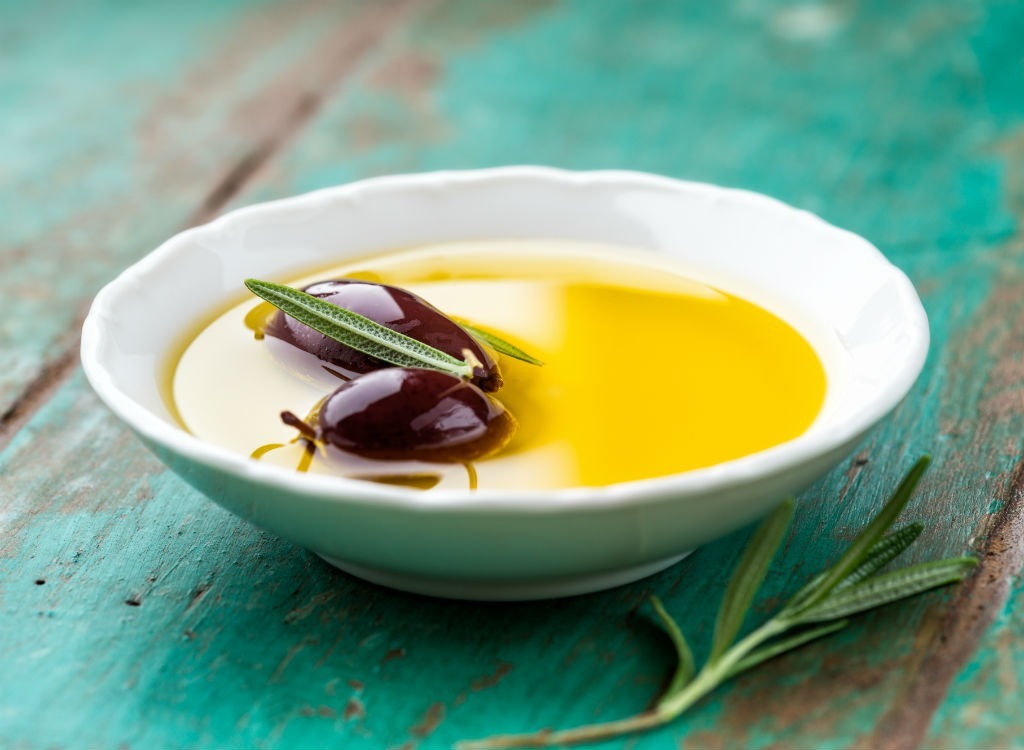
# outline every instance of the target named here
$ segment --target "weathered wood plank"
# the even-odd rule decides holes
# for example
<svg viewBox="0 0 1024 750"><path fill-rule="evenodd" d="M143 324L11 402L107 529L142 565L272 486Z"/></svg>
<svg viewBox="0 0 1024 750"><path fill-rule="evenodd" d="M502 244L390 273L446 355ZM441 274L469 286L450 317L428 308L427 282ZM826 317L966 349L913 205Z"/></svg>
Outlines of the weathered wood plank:
<svg viewBox="0 0 1024 750"><path fill-rule="evenodd" d="M0 325L0 419L14 423L32 410L32 391L43 391L70 368L85 305L101 284L185 225L206 218L232 196L239 185L314 112L325 95L335 92L374 50L374 42L419 9L416 0L336 3L305 0L276 5L239 2L162 4L105 2L23 5L1 9L3 42L0 46L0 98L5 114L0 120L0 202L5 225L0 250L0 294L8 311Z"/></svg>
<svg viewBox="0 0 1024 750"><path fill-rule="evenodd" d="M840 496L849 506L800 523L817 525L797 531L803 570L823 563L914 455L931 450L939 461L918 511L934 524L916 550L918 558L960 551L972 540L986 560L978 581L947 606L916 603L866 618L880 625L879 636L853 631L840 644L859 643L868 657L787 660L774 673L724 692L707 714L668 734L684 746L872 746L910 747L921 743L948 687L976 652L991 674L1010 637L1005 627L985 635L994 616L1005 619L1006 577L1018 574L1021 539L993 553L1019 515L1009 478L1021 458L1020 341L1013 337L1022 297L1015 285L1023 264L1016 240L1024 210L1021 182L1024 72L1017 38L1024 21L1019 3L907 3L852 10L829 6L714 8L647 7L641 15L626 5L588 4L588 24L579 24L579 8L566 4L550 9L538 21L475 46L456 22L413 28L401 65L366 76L367 95L327 106L304 137L241 196L239 203L312 188L366 173L532 161L574 167L629 167L759 189L817 212L876 241L921 284L936 336L928 374L895 418L863 446L868 468L837 475L819 489L818 497ZM986 734L952 733L986 698L965 702L954 695L934 724L950 733L951 747L984 747L986 737L1006 741L1015 735L1012 722L991 721ZM348 135L347 158L333 167L313 160L339 132ZM1008 716L1017 696L1004 689L997 703ZM516 732L532 722L508 717L499 728ZM790 695L775 686L805 682L806 689ZM706 632L711 614L704 605L697 626ZM991 497L1002 498L1006 507L990 516ZM553 708L538 725L565 720ZM687 597L676 605L686 610L703 599ZM942 743L938 727L927 741ZM1008 668L997 670L1005 689Z"/></svg>
<svg viewBox="0 0 1024 750"><path fill-rule="evenodd" d="M714 614L708 604L719 595L744 533L707 547L679 566L647 581L608 593L547 604L507 606L447 603L393 593L338 575L313 557L220 511L163 470L97 404L77 375L10 445L0 460L0 493L5 499L4 543L0 550L0 611L6 626L0 634L0 670L13 678L0 683L0 741L15 748L80 747L83 736L93 745L153 745L295 747L341 742L347 747L382 747L423 740L423 747L443 747L454 739L495 731L608 718L642 707L668 675L669 645L637 610L649 592L660 593L705 649ZM862 618L848 633L771 664L710 699L687 720L634 746L660 748L670 739L686 747L847 746L865 732L901 690L900 668L914 663L914 629L927 633L929 618L948 616L941 594ZM833 548L825 540L845 538L859 526L864 506L877 504L906 457L885 455L897 436L924 418L926 398L910 398L869 449L867 465L852 463L806 496L784 558L769 582L769 598L792 585ZM943 518L950 510L941 495L960 475L951 455L943 455L911 510L916 517ZM964 514L968 523L929 528L928 547L959 548L988 511L987 499ZM949 333L966 335L970 316L954 316ZM944 291L962 270L955 267L933 281ZM40 452L66 472L39 472ZM933 389L943 370L934 366L919 391ZM985 492L964 484L959 493L976 501ZM108 720L97 722L116 696L118 709Z"/></svg>
<svg viewBox="0 0 1024 750"><path fill-rule="evenodd" d="M630 628L622 617L641 591L519 607L458 604L396 594L341 576L312 556L221 512L161 468L97 404L77 375L9 447L0 463L0 485L7 515L0 557L0 608L5 626L0 637L0 745L6 747L153 746L214 746L299 747L344 741L345 747L378 747L422 739L443 716L457 719L451 731L482 730L501 712L500 706L482 706L481 693L502 683L520 664L531 664L526 683L555 676L564 662L592 667L628 651L657 652L661 644L647 628ZM37 451L46 448L49 460L73 469L72 477L38 472ZM632 683L617 687L618 676L608 671L605 687L633 695ZM647 693L660 677L660 670L647 678ZM562 621L579 624L565 638Z"/></svg>
<svg viewBox="0 0 1024 750"><path fill-rule="evenodd" d="M930 522L916 558L975 548L988 552L977 582L952 596L935 594L860 618L847 632L766 666L713 696L674 727L614 747L874 747L900 725L899 747L979 747L1020 744L1014 693L1023 665L1006 661L1024 636L1004 600L1020 565L1014 481L1023 437L1024 263L1016 234L1023 211L1019 140L1021 71L1013 65L1024 13L1016 4L878 4L855 11L823 6L677 6L587 2L495 11L475 3L447 3L386 44L351 80L346 95L327 102L292 148L255 171L236 202L285 194L383 171L535 161L578 167L627 166L751 187L811 208L874 239L913 275L931 316L935 344L922 382L855 459L805 494L784 556L768 583L766 604L831 558L917 454L930 449L937 459L909 513ZM506 606L447 603L397 594L338 575L310 555L224 514L159 467L100 409L76 374L0 453L0 674L0 746L19 748L117 746L436 747L467 736L613 718L643 707L668 675L669 646L638 611L648 592L659 593L705 650L717 599L744 533L710 545L662 575L613 592L546 604ZM951 698L927 724L952 680Z"/></svg>
<svg viewBox="0 0 1024 750"><path fill-rule="evenodd" d="M996 118L986 92L998 83L1002 110L1009 108L1020 73L1001 69L1014 43L1005 37L1021 24L1010 5L1004 19L971 36L985 20L985 3L878 3L864 11L775 7L771 4L698 8L663 2L635 5L609 2L539 3L533 21L496 32L474 26L473 2L445 3L391 41L402 53L363 74L352 96L328 102L296 147L285 151L233 203L240 205L381 173L531 163L577 168L631 168L764 191L865 235L889 253L924 247L962 247L966 241L987 245L1011 236L1017 221L1000 202L1005 165L995 147L1018 120L1011 112Z"/></svg>
<svg viewBox="0 0 1024 750"><path fill-rule="evenodd" d="M1024 743L1024 720L1021 713L1020 683L1024 680L1024 630L1014 613L1024 591L1024 461L1021 457L1021 440L1024 435L1024 241L1010 248L1000 267L999 278L964 345L972 351L963 353L989 365L977 406L979 418L972 423L961 420L953 429L964 433L957 459L960 472L955 490L964 491L970 479L990 489L986 513L976 532L975 544L982 558L982 571L952 601L952 612L923 635L922 649L927 653L921 670L934 680L910 682L905 691L906 700L892 708L884 726L908 726L906 712L914 707L935 706L937 710L926 745L933 747L1013 747ZM937 654L959 651L969 666L957 675L936 661ZM1024 216L1024 190L1012 197L1020 216ZM947 700L940 705L949 684L953 683ZM916 727L923 735L927 725Z"/></svg>

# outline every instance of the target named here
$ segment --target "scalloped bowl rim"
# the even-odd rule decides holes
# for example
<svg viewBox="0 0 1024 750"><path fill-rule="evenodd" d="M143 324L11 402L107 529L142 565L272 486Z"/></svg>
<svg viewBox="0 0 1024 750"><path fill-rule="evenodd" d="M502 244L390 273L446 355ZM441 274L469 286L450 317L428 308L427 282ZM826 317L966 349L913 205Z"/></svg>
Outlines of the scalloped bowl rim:
<svg viewBox="0 0 1024 750"><path fill-rule="evenodd" d="M271 487L309 497L432 513L451 511L485 513L513 511L538 514L635 505L650 501L684 502L686 498L723 490L785 471L821 457L855 439L890 412L907 393L924 365L929 343L927 318L911 281L869 242L812 214L759 193L626 170L572 171L540 166L519 166L474 170L432 172L376 177L236 209L208 223L180 232L120 274L97 294L83 326L81 355L86 377L103 402L121 419L144 438L192 461ZM231 225L246 224L251 218L283 214L342 198L369 198L375 192L396 186L434 188L471 183L485 190L489 183L523 179L556 182L579 188L620 184L715 196L761 209L788 212L802 221L826 228L862 245L863 261L883 269L898 289L903 323L912 334L903 366L889 376L883 386L853 417L801 435L777 446L718 464L673 475L596 487L584 486L551 490L527 489L443 489L426 493L325 475L308 475L260 462L203 441L153 413L117 387L101 355L111 335L105 323L113 319L125 293L172 261L178 251L196 238Z"/></svg>

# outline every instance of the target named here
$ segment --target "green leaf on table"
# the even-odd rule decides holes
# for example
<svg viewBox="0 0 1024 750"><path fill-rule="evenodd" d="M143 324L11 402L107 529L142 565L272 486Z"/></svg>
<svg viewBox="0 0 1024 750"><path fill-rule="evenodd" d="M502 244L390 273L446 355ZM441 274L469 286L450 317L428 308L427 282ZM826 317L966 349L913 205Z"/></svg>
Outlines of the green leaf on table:
<svg viewBox="0 0 1024 750"><path fill-rule="evenodd" d="M833 594L850 586L858 584L872 576L887 565L909 547L918 537L923 530L923 524L915 522L887 535L877 542L869 551L863 562L833 589Z"/></svg>
<svg viewBox="0 0 1024 750"><path fill-rule="evenodd" d="M860 582L881 569L909 547L924 528L921 523L913 523L887 535L873 545L862 563L837 585L834 590L839 590ZM825 578L826 573L820 573L804 586L791 598L788 609L797 609Z"/></svg>
<svg viewBox="0 0 1024 750"><path fill-rule="evenodd" d="M788 527L793 510L792 500L780 505L751 538L729 582L716 622L711 656L696 672L692 654L678 625L655 596L650 602L677 649L678 664L673 680L653 708L628 717L556 731L548 728L522 734L500 735L457 745L461 750L498 750L516 747L558 747L619 737L666 725L691 708L728 679L763 662L845 628L848 616L963 579L977 562L971 557L954 558L921 564L882 574L877 573L911 545L921 532L921 524L911 524L887 534L928 463L926 456L913 467L889 500L834 566L812 578L780 611L737 641L747 612Z"/></svg>
<svg viewBox="0 0 1024 750"><path fill-rule="evenodd" d="M675 620L668 614L659 598L651 595L650 602L663 627L669 636L675 648L678 659L678 664L672 680L666 692L671 693L691 680L695 672L695 665L692 652L684 636Z"/></svg>
<svg viewBox="0 0 1024 750"><path fill-rule="evenodd" d="M802 612L799 616L799 623L820 622L841 618L924 592L926 590L962 580L977 563L973 557L961 557L918 564L876 576L854 586L837 591L820 603Z"/></svg>
<svg viewBox="0 0 1024 750"><path fill-rule="evenodd" d="M735 639L741 628L756 593L765 578L772 560L785 535L794 511L794 500L788 499L779 505L759 527L747 544L743 554L732 575L718 612L709 660L714 660L728 649Z"/></svg>
<svg viewBox="0 0 1024 750"><path fill-rule="evenodd" d="M808 609L827 597L830 592L867 560L878 541L884 536L908 502L921 477L930 463L930 457L926 455L921 457L907 473L888 501L870 523L854 540L840 559L824 573L820 580L811 590L798 592L784 610L786 615Z"/></svg>
<svg viewBox="0 0 1024 750"><path fill-rule="evenodd" d="M850 622L846 619L803 630L788 638L776 640L749 654L736 664L729 672L729 677L734 676L763 662L817 639L827 636L844 628Z"/></svg>

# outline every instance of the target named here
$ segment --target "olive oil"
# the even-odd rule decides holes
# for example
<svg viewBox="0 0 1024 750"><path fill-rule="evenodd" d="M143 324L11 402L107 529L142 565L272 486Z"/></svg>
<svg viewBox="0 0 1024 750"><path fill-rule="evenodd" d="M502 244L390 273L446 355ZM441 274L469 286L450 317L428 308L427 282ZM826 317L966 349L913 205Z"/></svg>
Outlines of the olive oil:
<svg viewBox="0 0 1024 750"><path fill-rule="evenodd" d="M399 286L421 296L452 317L493 331L546 363L540 367L496 354L505 386L494 394L518 420L518 432L502 453L470 465L371 460L320 448L310 463L304 442L279 417L283 410L306 415L343 380L317 358L261 332L272 308L254 298L219 315L190 342L174 367L171 399L186 428L202 439L283 466L417 488L460 487L538 489L604 485L661 476L709 466L769 448L804 433L821 409L827 388L824 368L814 350L792 326L755 304L694 281L652 253L557 241L506 240L438 244L349 262L283 281L295 287L330 278L356 278Z"/></svg>

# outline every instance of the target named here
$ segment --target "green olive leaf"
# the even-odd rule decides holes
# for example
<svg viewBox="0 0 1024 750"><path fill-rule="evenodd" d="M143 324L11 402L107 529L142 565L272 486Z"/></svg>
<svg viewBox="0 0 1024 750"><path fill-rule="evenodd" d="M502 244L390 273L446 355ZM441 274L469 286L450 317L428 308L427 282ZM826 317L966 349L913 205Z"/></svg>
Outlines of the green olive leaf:
<svg viewBox="0 0 1024 750"><path fill-rule="evenodd" d="M677 667L667 692L671 693L691 680L695 672L695 664L692 652L683 634L676 621L668 614L659 598L651 595L650 602L663 627L669 636L675 648L678 661Z"/></svg>
<svg viewBox="0 0 1024 750"><path fill-rule="evenodd" d="M907 473L889 499L868 525L854 540L837 562L825 571L821 579L811 591L798 593L784 610L784 614L798 616L800 612L809 609L827 597L829 593L869 558L876 543L884 536L908 502L921 477L930 463L930 457L926 455L921 457Z"/></svg>
<svg viewBox="0 0 1024 750"><path fill-rule="evenodd" d="M815 606L803 612L799 617L799 623L822 622L848 616L917 594L932 588L960 581L978 563L973 557L962 557L924 563L907 567L888 573L875 576L861 583L842 589L838 589L830 596Z"/></svg>
<svg viewBox="0 0 1024 750"><path fill-rule="evenodd" d="M669 686L651 709L628 717L557 731L548 729L522 734L502 735L456 744L457 750L494 750L523 747L554 747L606 740L649 730L669 724L727 680L767 660L845 628L848 616L963 579L978 561L968 556L918 564L884 574L877 572L910 546L921 532L920 524L911 524L889 534L885 534L907 502L928 461L926 456L910 470L897 490L835 565L814 577L779 612L735 643L755 594L786 531L792 512L792 501L787 501L762 523L750 541L730 581L716 623L712 653L700 670L695 672L693 655L678 625L655 596L650 600L677 650L677 667Z"/></svg>
<svg viewBox="0 0 1024 750"><path fill-rule="evenodd" d="M459 325L473 337L500 353L533 365L542 366L544 362L528 354L521 349L494 334L464 322L458 321Z"/></svg>
<svg viewBox="0 0 1024 750"><path fill-rule="evenodd" d="M772 560L785 535L794 511L794 500L786 499L773 512L758 528L747 544L743 554L733 573L725 593L718 613L709 660L715 660L731 646L740 630L752 603L754 596L764 580Z"/></svg>
<svg viewBox="0 0 1024 750"><path fill-rule="evenodd" d="M392 330L366 317L296 289L284 285L248 278L244 283L250 291L281 310L299 322L340 343L396 366L434 369L468 379L474 370L470 364L417 340Z"/></svg>

